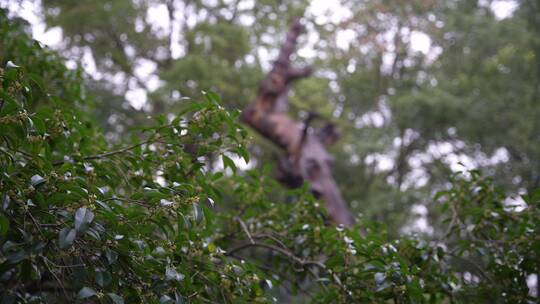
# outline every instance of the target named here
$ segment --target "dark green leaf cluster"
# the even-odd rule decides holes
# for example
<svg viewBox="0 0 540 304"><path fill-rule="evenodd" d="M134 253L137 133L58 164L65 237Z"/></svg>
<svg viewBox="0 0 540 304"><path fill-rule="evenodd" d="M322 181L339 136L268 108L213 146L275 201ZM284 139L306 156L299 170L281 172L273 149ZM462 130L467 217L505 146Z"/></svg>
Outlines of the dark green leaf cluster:
<svg viewBox="0 0 540 304"><path fill-rule="evenodd" d="M91 298L115 302L166 302L208 299L215 301L222 299L255 300L262 295L255 274L238 262L230 261L212 242L212 218L209 201L220 201L220 191L215 185L224 174L207 171L203 158L208 155L229 152L247 156L241 143L246 134L236 123L236 114L224 111L213 93L208 93L206 101L192 104L171 121L158 117L154 126L141 130L142 138L134 137L124 146L110 147L91 123L82 123L80 109L69 109L56 102L54 107L44 106L30 113L27 105L34 101L26 86L31 79L22 68L13 64L1 72L2 100L0 132L2 139L0 164L2 171L0 186L2 209L0 218L2 243L0 265L3 298L8 300L53 302L62 299L68 301ZM234 283L234 288L227 290L220 287L225 279ZM237 269L242 269L243 276L236 275Z"/></svg>

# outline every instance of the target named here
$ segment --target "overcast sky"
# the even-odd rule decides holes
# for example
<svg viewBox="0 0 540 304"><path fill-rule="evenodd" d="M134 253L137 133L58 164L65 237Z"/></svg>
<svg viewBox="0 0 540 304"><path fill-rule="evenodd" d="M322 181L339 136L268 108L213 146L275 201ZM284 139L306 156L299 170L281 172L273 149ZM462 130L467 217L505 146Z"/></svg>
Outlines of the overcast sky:
<svg viewBox="0 0 540 304"><path fill-rule="evenodd" d="M33 38L53 48L61 43L62 39L62 32L60 28L56 27L47 29L40 15L41 0L0 0L0 6L8 8L11 13L16 15L25 19L32 25ZM313 0L307 12L317 17L317 23L323 23L328 22L337 23L351 16L350 11L339 4L339 0ZM164 4L152 6L148 12L148 20L160 27L168 28L168 13ZM510 0L497 0L492 2L491 7L497 18L503 19L511 15L517 6L517 2ZM421 33L417 33L411 37L411 47L416 50L424 52L428 51L430 44L429 37ZM345 47L350 39L350 34L337 35L338 45Z"/></svg>

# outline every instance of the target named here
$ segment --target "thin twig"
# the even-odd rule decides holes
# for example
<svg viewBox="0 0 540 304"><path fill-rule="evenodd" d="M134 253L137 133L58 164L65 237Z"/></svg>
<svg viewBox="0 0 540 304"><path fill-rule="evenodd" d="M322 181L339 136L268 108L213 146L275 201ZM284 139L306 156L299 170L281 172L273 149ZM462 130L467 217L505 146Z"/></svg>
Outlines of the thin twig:
<svg viewBox="0 0 540 304"><path fill-rule="evenodd" d="M245 243L227 251L226 255L231 255L237 252L250 247L259 247L271 250L277 252L295 262L303 267L312 265L318 267L322 269L326 269L326 266L322 263L318 261L309 260L305 260L295 255L290 251L284 248L279 247L272 245L264 243L258 242L253 241L253 243L249 242L250 243Z"/></svg>
<svg viewBox="0 0 540 304"><path fill-rule="evenodd" d="M45 266L58 283L60 287L64 294L65 298L65 299L69 299L69 296L65 288L65 287L60 279L57 275L50 267L47 259L43 259L44 263Z"/></svg>
<svg viewBox="0 0 540 304"><path fill-rule="evenodd" d="M255 266L263 271L265 271L273 274L278 276L283 282L288 282L293 285L304 294L307 296L312 297L313 295L307 290L301 287L298 281L290 278L284 273L281 272L271 267L255 263L254 264ZM292 290L287 286L283 284L279 286L282 287L290 294L292 294ZM242 258L236 255L233 254L229 256L238 260L243 260Z"/></svg>
<svg viewBox="0 0 540 304"><path fill-rule="evenodd" d="M450 222L444 235L444 239L446 239L449 235L450 234L452 229L456 223L458 219L457 220L458 216L455 206L452 205L451 210L452 208L452 217L451 222Z"/></svg>
<svg viewBox="0 0 540 304"><path fill-rule="evenodd" d="M140 143L136 144L120 149L104 153L89 156L85 157L82 158L83 161L101 159L116 155L117 154L126 153L133 149L149 143L154 141L156 140L147 140ZM66 161L64 160L61 160L53 162L53 166L63 165Z"/></svg>
<svg viewBox="0 0 540 304"><path fill-rule="evenodd" d="M478 264L460 256L456 255L452 253L447 253L452 257L468 264L474 268L480 275L486 279L491 283L493 283L493 282L492 278L487 275L484 271Z"/></svg>
<svg viewBox="0 0 540 304"><path fill-rule="evenodd" d="M235 220L239 222L240 225L248 237L249 240L251 244L255 244L255 242L252 237L246 225L243 220L239 217L235 217Z"/></svg>
<svg viewBox="0 0 540 304"><path fill-rule="evenodd" d="M55 263L46 257L44 256L43 258L47 260L48 264L49 263L56 268L69 268L82 267L86 267L86 264L82 263L83 264L64 265L59 265Z"/></svg>
<svg viewBox="0 0 540 304"><path fill-rule="evenodd" d="M103 202L109 201L113 201L115 200L138 205L145 207L151 207L154 205L149 205L145 202L140 200L133 200L133 199L117 197L115 196L116 197L107 198L100 200Z"/></svg>
<svg viewBox="0 0 540 304"><path fill-rule="evenodd" d="M5 154L10 158L12 162L14 162L14 158L10 153L6 151L2 148L0 148L0 152L4 153Z"/></svg>
<svg viewBox="0 0 540 304"><path fill-rule="evenodd" d="M284 248L287 248L287 246L280 240L276 237L271 234L266 233L262 233L260 234L256 234L251 236L255 239L259 239L266 238L270 239L274 241Z"/></svg>

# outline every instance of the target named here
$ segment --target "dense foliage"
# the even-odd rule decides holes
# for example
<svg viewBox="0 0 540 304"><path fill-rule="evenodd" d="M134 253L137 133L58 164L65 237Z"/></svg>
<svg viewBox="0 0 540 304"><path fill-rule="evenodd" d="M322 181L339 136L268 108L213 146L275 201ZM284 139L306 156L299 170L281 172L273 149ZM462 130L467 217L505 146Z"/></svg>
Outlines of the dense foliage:
<svg viewBox="0 0 540 304"><path fill-rule="evenodd" d="M506 188L523 193L540 187L540 135L538 98L540 90L539 4L532 0L459 0L437 1L413 0L406 1L364 0L319 1L227 0L220 1L90 0L68 1L44 0L34 6L47 26L62 30L62 43L54 47L73 60L84 58L92 73L84 81L97 97L100 125L105 128L108 138L120 138L129 127L144 124L147 114L164 114L177 112L183 97L202 98L201 91L211 89L219 93L226 109L241 109L256 95L257 85L275 57L291 19L303 15L307 33L301 37L299 55L294 62L314 64L315 75L298 83L291 90L291 113L300 119L313 110L339 125L343 135L331 152L336 156L335 175L342 192L354 211L386 223L394 238L415 219L414 208L424 206L430 210L422 219L428 221L430 229L418 230L439 235L444 232L439 215L430 205L433 192L444 189L449 174L460 168L458 161L464 163L467 169L480 169ZM256 137L248 146L258 167L275 160L275 150ZM20 1L6 1L13 9ZM507 8L493 10L502 4Z"/></svg>
<svg viewBox="0 0 540 304"><path fill-rule="evenodd" d="M230 157L236 155L250 161L245 145L247 132L237 123L238 112L225 110L216 94L207 91L202 100L186 102L181 109L169 117L157 116L148 126L134 130L123 140L113 145L106 140L92 113L94 103L85 90L79 72L66 69L61 59L29 38L13 22L2 22L0 30L0 140L0 296L3 303L69 302L118 303L243 303L282 301L326 303L401 302L410 303L485 302L532 303L538 299L529 295L526 278L540 271L540 190L523 197L527 207L519 211L507 203L505 195L477 171L455 174L447 190L438 194L434 199L445 219L446 234L438 240L413 237L391 238L384 225L359 217L357 226L346 230L327 223L326 212L305 188L293 191L283 189L274 182L268 170L239 171Z"/></svg>

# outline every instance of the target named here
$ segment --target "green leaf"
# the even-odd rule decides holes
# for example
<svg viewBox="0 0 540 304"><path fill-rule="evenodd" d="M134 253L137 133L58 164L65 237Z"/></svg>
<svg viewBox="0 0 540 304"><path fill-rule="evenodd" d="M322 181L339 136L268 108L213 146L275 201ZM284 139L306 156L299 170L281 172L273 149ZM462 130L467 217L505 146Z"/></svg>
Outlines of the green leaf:
<svg viewBox="0 0 540 304"><path fill-rule="evenodd" d="M407 293L413 298L419 301L422 299L422 289L417 279L408 284L407 287Z"/></svg>
<svg viewBox="0 0 540 304"><path fill-rule="evenodd" d="M202 104L192 101L188 101L180 107L180 110L178 114L180 116L184 115L184 114L197 111L203 108Z"/></svg>
<svg viewBox="0 0 540 304"><path fill-rule="evenodd" d="M226 155L222 155L223 164L225 169L228 167L231 168L232 171L236 173L236 164L235 166L234 161L227 156Z"/></svg>
<svg viewBox="0 0 540 304"><path fill-rule="evenodd" d="M12 304L16 303L17 296L14 294L10 294L2 293L1 295L0 293L1 304Z"/></svg>
<svg viewBox="0 0 540 304"><path fill-rule="evenodd" d="M437 200L443 197L448 195L449 194L448 191L439 191L435 194L434 199L435 200Z"/></svg>
<svg viewBox="0 0 540 304"><path fill-rule="evenodd" d="M183 296L181 296L176 290L175 292L175 299L176 299L175 303L178 304L185 304L186 302Z"/></svg>
<svg viewBox="0 0 540 304"><path fill-rule="evenodd" d="M44 87L45 87L43 79L38 75L33 73L29 73L28 76L39 88L40 90L44 91Z"/></svg>
<svg viewBox="0 0 540 304"><path fill-rule="evenodd" d="M383 282L382 284L378 285L376 289L375 288L375 292L380 292L392 286L393 285L389 282L385 282L387 281Z"/></svg>
<svg viewBox="0 0 540 304"><path fill-rule="evenodd" d="M106 255L107 261L108 259L109 264L114 264L118 258L118 254L114 251L107 249L105 253Z"/></svg>
<svg viewBox="0 0 540 304"><path fill-rule="evenodd" d="M167 266L166 269L165 276L167 280L171 280L178 281L178 282L184 280L185 276L177 271L174 267L170 266Z"/></svg>
<svg viewBox="0 0 540 304"><path fill-rule="evenodd" d="M153 201L158 201L162 199L166 199L169 198L170 195L160 192L156 189L149 189L145 191L145 197Z"/></svg>
<svg viewBox="0 0 540 304"><path fill-rule="evenodd" d="M198 224L203 220L204 216L203 211L200 205L198 204L193 204L193 218L194 218L196 223Z"/></svg>
<svg viewBox="0 0 540 304"><path fill-rule="evenodd" d="M63 249L67 248L72 245L75 239L76 235L76 230L67 227L62 229L59 233L59 245L61 249Z"/></svg>
<svg viewBox="0 0 540 304"><path fill-rule="evenodd" d="M0 99L4 101L3 105L0 109L0 114L5 115L13 114L17 112L18 111L20 107L18 103L9 95L4 92L4 91L0 90Z"/></svg>
<svg viewBox="0 0 540 304"><path fill-rule="evenodd" d="M88 287L83 287L78 293L77 298L81 299L85 299L90 297L98 295L96 294L98 293L94 290Z"/></svg>
<svg viewBox="0 0 540 304"><path fill-rule="evenodd" d="M49 205L62 204L73 202L74 200L72 196L68 194L64 193L53 193L53 194L49 196L47 200L49 204Z"/></svg>
<svg viewBox="0 0 540 304"><path fill-rule="evenodd" d="M208 101L209 101L217 105L218 104L221 102L221 98L220 97L217 93L210 91L206 92L203 92Z"/></svg>
<svg viewBox="0 0 540 304"><path fill-rule="evenodd" d="M7 257L7 261L12 264L16 264L25 259L29 256L28 255L24 250L20 250L15 253Z"/></svg>
<svg viewBox="0 0 540 304"><path fill-rule="evenodd" d="M14 69L19 68L21 67L15 64L10 60L11 61L8 61L5 67L7 68L5 69Z"/></svg>
<svg viewBox="0 0 540 304"><path fill-rule="evenodd" d="M249 159L249 154L248 150L244 147L243 146L239 146L239 147L233 149L233 153L234 152L239 156L243 158L246 163L249 163L250 157Z"/></svg>
<svg viewBox="0 0 540 304"><path fill-rule="evenodd" d="M159 302L161 304L174 303L174 301L171 297L167 295L164 295L160 297Z"/></svg>
<svg viewBox="0 0 540 304"><path fill-rule="evenodd" d="M38 134L39 133L41 135L45 134L46 130L46 126L42 119L34 116L32 119L34 128Z"/></svg>
<svg viewBox="0 0 540 304"><path fill-rule="evenodd" d="M112 212L112 210L106 203L99 200L96 200L96 203L100 206L105 210L109 212Z"/></svg>
<svg viewBox="0 0 540 304"><path fill-rule="evenodd" d="M93 220L94 216L93 212L85 207L81 207L76 211L75 216L75 229L79 232L83 232L88 229L89 225Z"/></svg>
<svg viewBox="0 0 540 304"><path fill-rule="evenodd" d="M118 304L124 304L124 301L122 297L114 293L107 293L107 294L112 301L113 303Z"/></svg>
<svg viewBox="0 0 540 304"><path fill-rule="evenodd" d="M41 176L37 174L31 177L31 181L30 182L33 187L37 187L42 184L45 183L45 179Z"/></svg>
<svg viewBox="0 0 540 304"><path fill-rule="evenodd" d="M112 277L110 273L105 271L97 271L95 277L96 282L99 286L104 287L108 285L112 282Z"/></svg>
<svg viewBox="0 0 540 304"><path fill-rule="evenodd" d="M88 190L87 190L76 184L71 183L69 184L65 184L60 187L62 189L78 200L88 198Z"/></svg>
<svg viewBox="0 0 540 304"><path fill-rule="evenodd" d="M6 235L9 229L9 225L10 223L8 218L3 215L0 214L0 237L2 237Z"/></svg>

